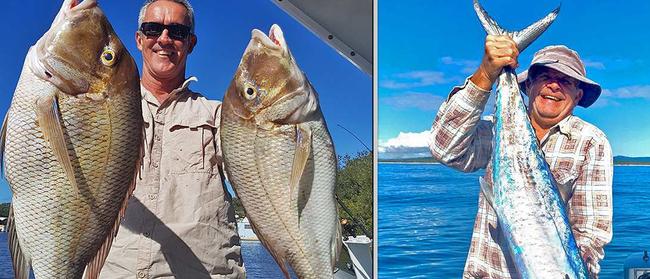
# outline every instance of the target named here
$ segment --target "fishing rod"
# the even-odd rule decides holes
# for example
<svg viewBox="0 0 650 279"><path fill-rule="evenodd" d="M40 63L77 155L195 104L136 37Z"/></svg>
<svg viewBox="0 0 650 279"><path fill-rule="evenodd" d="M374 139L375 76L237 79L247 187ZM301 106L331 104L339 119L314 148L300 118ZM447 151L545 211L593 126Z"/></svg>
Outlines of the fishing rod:
<svg viewBox="0 0 650 279"><path fill-rule="evenodd" d="M339 124L336 125L338 126L346 131L350 134L366 148L368 152L371 152L372 150L358 137L352 132L346 128Z"/></svg>
<svg viewBox="0 0 650 279"><path fill-rule="evenodd" d="M348 215L352 220L355 226L360 228L364 233L364 234L370 238L373 238L372 233L369 232L362 223L361 223L355 218L347 207L340 199L337 194L335 194L335 198L341 207Z"/></svg>

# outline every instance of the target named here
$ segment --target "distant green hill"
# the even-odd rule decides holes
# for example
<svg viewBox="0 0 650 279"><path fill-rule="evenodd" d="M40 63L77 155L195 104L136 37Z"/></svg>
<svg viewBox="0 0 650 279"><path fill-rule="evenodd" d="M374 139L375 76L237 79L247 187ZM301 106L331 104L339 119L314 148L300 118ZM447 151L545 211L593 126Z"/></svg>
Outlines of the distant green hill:
<svg viewBox="0 0 650 279"><path fill-rule="evenodd" d="M614 156L614 165L650 165L650 157L638 157L618 156ZM431 157L423 157L419 158L415 158L393 159L379 159L379 163L437 163L437 160Z"/></svg>
<svg viewBox="0 0 650 279"><path fill-rule="evenodd" d="M617 165L628 165L632 164L645 165L650 165L650 157L637 157L619 156L615 156L614 159L614 163Z"/></svg>

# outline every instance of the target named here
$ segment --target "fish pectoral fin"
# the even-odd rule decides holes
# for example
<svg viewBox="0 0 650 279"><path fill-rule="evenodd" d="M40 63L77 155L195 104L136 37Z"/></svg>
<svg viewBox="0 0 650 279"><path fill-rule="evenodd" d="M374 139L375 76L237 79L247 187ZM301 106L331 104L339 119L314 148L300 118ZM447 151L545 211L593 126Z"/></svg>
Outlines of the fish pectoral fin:
<svg viewBox="0 0 650 279"><path fill-rule="evenodd" d="M36 102L36 115L43 134L47 142L49 142L51 148L57 160L61 165L69 181L75 190L78 196L80 196L79 186L78 186L73 166L70 158L70 154L68 150L58 108L58 102L55 95L49 95L39 98Z"/></svg>
<svg viewBox="0 0 650 279"><path fill-rule="evenodd" d="M490 188L489 190L487 183L485 182L483 177L479 177L479 182L481 191L483 194L487 203L496 211L496 209L494 207L494 197L493 192Z"/></svg>
<svg viewBox="0 0 650 279"><path fill-rule="evenodd" d="M307 189L300 189L301 184L300 181L311 153L312 134L310 129L307 125L299 124L296 127L296 145L290 180L290 195L292 204L298 204L298 218L300 218L301 208L301 204L305 203L303 195L305 194Z"/></svg>
<svg viewBox="0 0 650 279"><path fill-rule="evenodd" d="M7 221L8 243L13 265L14 271L14 278L19 279L28 279L30 273L31 261L23 252L19 243L18 237L16 229L14 216L13 209L13 203L9 209L9 215Z"/></svg>

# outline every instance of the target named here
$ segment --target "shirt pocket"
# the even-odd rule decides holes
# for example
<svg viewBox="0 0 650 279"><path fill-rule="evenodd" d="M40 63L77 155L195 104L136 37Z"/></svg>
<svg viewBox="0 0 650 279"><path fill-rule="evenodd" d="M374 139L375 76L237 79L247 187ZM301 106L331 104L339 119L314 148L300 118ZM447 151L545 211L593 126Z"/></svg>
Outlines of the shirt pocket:
<svg viewBox="0 0 650 279"><path fill-rule="evenodd" d="M578 177L578 173L571 169L559 168L552 171L555 181L559 191L568 194L563 198L566 205L573 195L575 188L575 183Z"/></svg>
<svg viewBox="0 0 650 279"><path fill-rule="evenodd" d="M211 172L213 164L216 160L215 147L214 141L216 128L215 125L208 121L202 121L198 120L189 122L172 124L169 130L169 145L168 147L171 161L170 168L170 173L205 172Z"/></svg>

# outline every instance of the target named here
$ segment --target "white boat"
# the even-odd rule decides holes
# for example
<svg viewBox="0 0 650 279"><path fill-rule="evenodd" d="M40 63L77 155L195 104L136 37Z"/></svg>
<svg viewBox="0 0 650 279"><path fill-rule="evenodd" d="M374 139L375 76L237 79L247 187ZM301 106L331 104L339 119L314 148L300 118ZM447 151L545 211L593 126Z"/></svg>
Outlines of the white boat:
<svg viewBox="0 0 650 279"><path fill-rule="evenodd" d="M335 271L334 278L339 279L368 279L373 278L372 257L372 240L364 235L354 237L343 237L343 243L350 257L350 263L339 264L339 266L344 266L348 268L337 268ZM260 241L252 229L249 221L246 217L238 221L237 225L239 236L242 241Z"/></svg>
<svg viewBox="0 0 650 279"><path fill-rule="evenodd" d="M246 217L238 221L237 226L238 232L241 240L244 241L256 241L260 240L258 238L253 231L249 221Z"/></svg>

